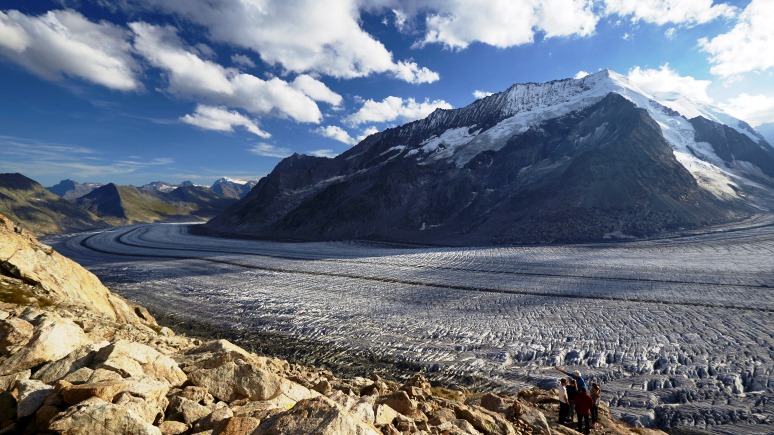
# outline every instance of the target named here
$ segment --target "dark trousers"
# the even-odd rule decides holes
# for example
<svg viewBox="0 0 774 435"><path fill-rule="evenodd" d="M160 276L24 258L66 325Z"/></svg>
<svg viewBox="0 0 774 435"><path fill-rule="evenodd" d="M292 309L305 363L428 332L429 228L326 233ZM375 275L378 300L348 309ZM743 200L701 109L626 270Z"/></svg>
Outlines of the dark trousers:
<svg viewBox="0 0 774 435"><path fill-rule="evenodd" d="M559 423L561 424L565 423L569 414L569 404L560 402L559 405Z"/></svg>
<svg viewBox="0 0 774 435"><path fill-rule="evenodd" d="M577 431L579 432L583 432L585 434L589 434L590 432L590 416L587 414L582 414L578 413L577 415L578 419L578 427ZM584 422L585 424L585 429L584 426Z"/></svg>
<svg viewBox="0 0 774 435"><path fill-rule="evenodd" d="M598 415L599 407L598 405L594 405L591 409L591 419L592 425L596 424L598 421Z"/></svg>

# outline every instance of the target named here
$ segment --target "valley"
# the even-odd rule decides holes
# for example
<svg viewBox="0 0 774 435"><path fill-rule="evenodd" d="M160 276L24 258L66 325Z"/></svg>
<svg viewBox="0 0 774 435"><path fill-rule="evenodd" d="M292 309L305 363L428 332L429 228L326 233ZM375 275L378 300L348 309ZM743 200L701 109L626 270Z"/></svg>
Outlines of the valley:
<svg viewBox="0 0 774 435"><path fill-rule="evenodd" d="M774 421L774 338L770 335L774 319L774 272L771 261L774 250L774 226L764 221L746 228L719 228L716 232L642 241L585 244L508 246L477 248L416 247L352 242L289 243L204 237L190 234L186 224L140 225L50 238L45 242L97 274L113 291L172 318L228 330L278 335L309 344L309 359L335 348L339 359L359 355L424 368L435 383L489 382L511 391L533 385L553 388L558 374L550 368L555 365L581 369L586 379L601 382L604 399L618 416L629 422L662 427L689 426L721 433L764 433Z"/></svg>

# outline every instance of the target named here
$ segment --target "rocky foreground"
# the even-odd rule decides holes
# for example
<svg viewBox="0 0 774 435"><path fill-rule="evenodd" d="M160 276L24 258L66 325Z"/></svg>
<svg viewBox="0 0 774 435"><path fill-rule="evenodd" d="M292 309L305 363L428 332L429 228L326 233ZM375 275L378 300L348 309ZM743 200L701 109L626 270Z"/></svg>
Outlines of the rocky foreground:
<svg viewBox="0 0 774 435"><path fill-rule="evenodd" d="M40 243L0 215L0 434L12 433L251 434L387 434L410 433L437 434L544 434L577 432L554 423L558 405L555 393L536 389L523 390L516 397L434 387L419 373L403 384L377 377L342 379L325 370L291 364L283 360L252 354L225 340L204 341L175 334L171 329L159 326L146 310L108 291L94 275ZM608 409L602 405L600 434L661 433L612 421Z"/></svg>

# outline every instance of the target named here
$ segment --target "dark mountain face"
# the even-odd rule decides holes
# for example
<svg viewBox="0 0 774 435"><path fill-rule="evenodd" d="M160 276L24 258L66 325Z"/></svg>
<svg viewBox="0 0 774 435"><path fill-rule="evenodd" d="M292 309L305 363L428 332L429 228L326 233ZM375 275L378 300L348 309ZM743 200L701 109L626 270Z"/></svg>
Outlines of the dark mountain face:
<svg viewBox="0 0 774 435"><path fill-rule="evenodd" d="M245 197L257 183L254 179L243 183L225 178L222 178L215 181L211 187L213 192L224 197L238 199Z"/></svg>
<svg viewBox="0 0 774 435"><path fill-rule="evenodd" d="M116 185L112 183L111 183L96 189L88 194L81 197L76 200L77 205L103 218L113 218L124 219L127 217L121 200L121 196Z"/></svg>
<svg viewBox="0 0 774 435"><path fill-rule="evenodd" d="M753 162L766 176L774 178L774 148L768 145L754 142L747 136L725 125L716 123L701 117L689 120L695 129L697 142L706 142L712 145L716 155L724 161L730 167L735 161L744 162Z"/></svg>
<svg viewBox="0 0 774 435"><path fill-rule="evenodd" d="M96 183L79 183L72 180L68 179L60 181L57 185L45 188L55 194L67 200L72 201L91 192L95 189L103 185Z"/></svg>
<svg viewBox="0 0 774 435"><path fill-rule="evenodd" d="M174 190L162 195L163 199L182 208L188 208L191 215L203 218L211 218L224 211L227 207L236 202L235 198L228 198L221 195L217 194L207 187L191 185L182 185Z"/></svg>
<svg viewBox="0 0 774 435"><path fill-rule="evenodd" d="M737 218L748 211L743 205L721 202L699 186L692 175L678 161L656 122L646 112L617 94L610 94L599 102L584 109L540 123L522 133L514 132L502 149L482 151L460 168L449 159L427 160L420 164L405 153L418 152L423 141L448 129L471 124L475 111L465 108L456 114L472 117L461 120L445 112L437 112L426 119L374 135L335 159L294 155L282 161L270 175L261 180L248 196L208 223L203 229L217 233L313 240L365 238L396 241L451 244L476 244L598 240L612 233L644 236L682 227L695 227ZM487 129L503 118L481 107Z"/></svg>

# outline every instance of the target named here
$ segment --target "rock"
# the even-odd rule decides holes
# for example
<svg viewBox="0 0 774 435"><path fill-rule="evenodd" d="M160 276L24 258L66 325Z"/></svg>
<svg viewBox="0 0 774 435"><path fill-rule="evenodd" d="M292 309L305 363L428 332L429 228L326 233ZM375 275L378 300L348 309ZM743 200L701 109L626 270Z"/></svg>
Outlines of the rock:
<svg viewBox="0 0 774 435"><path fill-rule="evenodd" d="M76 349L71 352L65 357L47 364L33 374L33 379L37 379L50 384L82 368L85 368L91 365L97 352L98 351L109 344L106 340L98 343L91 343Z"/></svg>
<svg viewBox="0 0 774 435"><path fill-rule="evenodd" d="M31 374L31 370L28 369L23 371L3 376L0 376L0 392L5 391L9 391L13 388L15 383L19 380L25 380L30 378Z"/></svg>
<svg viewBox="0 0 774 435"><path fill-rule="evenodd" d="M181 391L180 396L193 401L204 405L208 405L214 402L214 397L208 392L206 388L194 386L187 386Z"/></svg>
<svg viewBox="0 0 774 435"><path fill-rule="evenodd" d="M106 402L122 405L123 409L130 410L149 423L153 423L163 417L164 411L169 404L166 395L169 390L169 384L165 381L149 377L130 378L77 385L73 385L66 381L58 381L57 388L64 402L70 405L76 405L96 397Z"/></svg>
<svg viewBox="0 0 774 435"><path fill-rule="evenodd" d="M482 408L477 408L462 406L455 406L455 413L458 419L464 420L470 423L477 430L487 435L493 434L502 435L506 435L515 434L515 431L511 425L499 415L485 410Z"/></svg>
<svg viewBox="0 0 774 435"><path fill-rule="evenodd" d="M42 406L47 396L54 391L54 388L42 382L35 380L18 380L15 389L17 392L16 397L18 398L17 409L17 418L23 418L32 415Z"/></svg>
<svg viewBox="0 0 774 435"><path fill-rule="evenodd" d="M0 355L6 356L15 352L28 343L34 332L34 327L28 322L22 319L15 317L0 320Z"/></svg>
<svg viewBox="0 0 774 435"><path fill-rule="evenodd" d="M314 392L315 391L316 391L321 394L326 395L332 391L332 387L330 383L327 379L324 379L320 381L313 387Z"/></svg>
<svg viewBox="0 0 774 435"><path fill-rule="evenodd" d="M493 412L502 413L506 407L506 406L502 398L494 394L490 393L485 393L481 398L481 407Z"/></svg>
<svg viewBox="0 0 774 435"><path fill-rule="evenodd" d="M49 429L56 432L67 435L72 435L88 433L99 434L105 434L109 433L116 434L161 435L160 430L144 420L134 412L118 405L106 402L99 398L94 397L69 408L55 417L49 424Z"/></svg>
<svg viewBox="0 0 774 435"><path fill-rule="evenodd" d="M14 396L10 392L6 391L2 391L0 394L0 423L13 419L16 415L16 406L17 402Z"/></svg>
<svg viewBox="0 0 774 435"><path fill-rule="evenodd" d="M194 432L200 432L206 430L213 430L217 427L225 426L225 421L235 416L231 408L224 406L213 411L199 420L194 427Z"/></svg>
<svg viewBox="0 0 774 435"><path fill-rule="evenodd" d="M74 384L80 384L87 383L94 374L94 370L87 367L83 367L69 374L60 380L64 380Z"/></svg>
<svg viewBox="0 0 774 435"><path fill-rule="evenodd" d="M155 404L144 399L125 392L122 392L115 398L113 403L120 407L129 411L133 412L145 421L152 424L156 424L163 419L164 415L163 409L161 409Z"/></svg>
<svg viewBox="0 0 774 435"><path fill-rule="evenodd" d="M362 398L348 411L352 414L364 422L370 424L374 424L376 419L375 414L374 408L372 400L368 400L368 398Z"/></svg>
<svg viewBox="0 0 774 435"><path fill-rule="evenodd" d="M214 340L206 343L190 350L186 354L183 366L186 372L192 371L198 369L209 369L216 368L223 365L228 362L234 362L239 360L249 362L257 362L258 358L250 353L226 340Z"/></svg>
<svg viewBox="0 0 774 435"><path fill-rule="evenodd" d="M408 394L404 391L398 391L389 395L381 397L378 401L379 403L383 403L389 406L400 414L409 415L415 414L415 411L418 411L418 403L416 400L409 398Z"/></svg>
<svg viewBox="0 0 774 435"><path fill-rule="evenodd" d="M75 405L93 397L97 397L107 402L113 402L113 399L121 392L127 390L128 386L123 380L115 381L107 381L75 385L63 380L57 383L57 388L64 402L69 405Z"/></svg>
<svg viewBox="0 0 774 435"><path fill-rule="evenodd" d="M91 342L81 328L70 320L61 318L57 315L46 313L26 346L0 364L0 375L6 375L34 367L63 358L75 349Z"/></svg>
<svg viewBox="0 0 774 435"><path fill-rule="evenodd" d="M518 400L513 403L511 410L511 414L532 428L536 433L550 433L550 427L544 413L533 407L520 404Z"/></svg>
<svg viewBox="0 0 774 435"><path fill-rule="evenodd" d="M293 433L304 434L335 435L342 434L365 435L375 435L380 434L373 426L365 423L348 413L332 401L324 397L318 397L300 401L291 409L275 416L260 424L258 430L263 434L270 435L289 434Z"/></svg>
<svg viewBox="0 0 774 435"><path fill-rule="evenodd" d="M123 379L121 375L113 371L99 368L95 370L94 369L92 374L89 378L87 382L92 383L96 382L113 381L119 381Z"/></svg>
<svg viewBox="0 0 774 435"><path fill-rule="evenodd" d="M374 408L375 415L374 420L374 424L377 426L387 425L392 423L398 415L398 412L388 405L384 404L377 404Z"/></svg>
<svg viewBox="0 0 774 435"><path fill-rule="evenodd" d="M210 409L194 401L179 396L172 399L167 410L168 418L171 420L175 420L182 421L191 426L202 418L212 413Z"/></svg>
<svg viewBox="0 0 774 435"><path fill-rule="evenodd" d="M213 435L249 435L253 433L260 424L260 420L247 416L237 416L225 420L225 424L213 430Z"/></svg>
<svg viewBox="0 0 774 435"><path fill-rule="evenodd" d="M174 360L145 345L125 340L120 340L101 349L94 358L95 368L102 368L117 372L124 377L142 377L147 375L166 381L173 386L182 385L186 380L186 376Z"/></svg>
<svg viewBox="0 0 774 435"><path fill-rule="evenodd" d="M182 422L174 421L162 421L158 427L162 434L163 435L177 435L185 433L189 429L188 425Z"/></svg>
<svg viewBox="0 0 774 435"><path fill-rule="evenodd" d="M251 400L267 400L275 397L279 392L282 379L278 376L252 364L247 363L241 360L227 362L221 366L209 369L200 369L189 373L189 378L193 384L205 388L217 399L227 402L242 398L247 398Z"/></svg>
<svg viewBox="0 0 774 435"><path fill-rule="evenodd" d="M409 393L409 397L415 398L428 397L432 395L432 388L430 383L424 376L420 374L416 374L410 380L405 383L401 389Z"/></svg>

